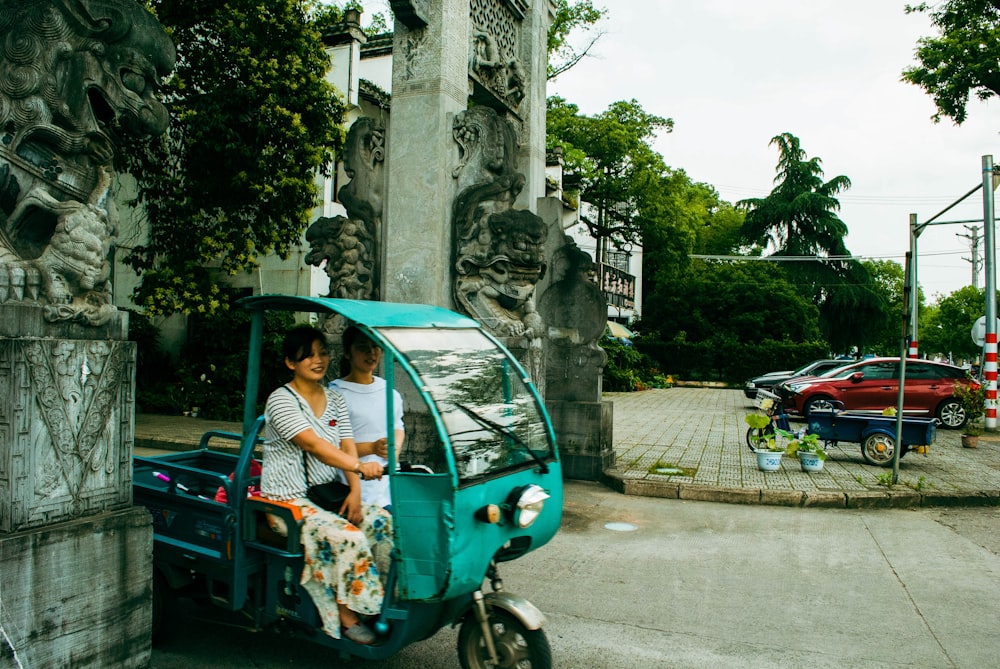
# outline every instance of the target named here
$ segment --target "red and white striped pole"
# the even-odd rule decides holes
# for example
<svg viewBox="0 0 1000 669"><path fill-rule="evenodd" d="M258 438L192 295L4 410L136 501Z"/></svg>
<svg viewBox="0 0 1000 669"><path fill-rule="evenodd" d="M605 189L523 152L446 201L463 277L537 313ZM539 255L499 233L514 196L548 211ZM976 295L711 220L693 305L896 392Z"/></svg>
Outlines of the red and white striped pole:
<svg viewBox="0 0 1000 669"><path fill-rule="evenodd" d="M994 189L993 160L991 155L982 156L985 259L985 311L986 325L984 355L984 379L986 386L985 413L985 426L988 431L995 431L997 427L997 333L996 304L995 228L994 211Z"/></svg>
<svg viewBox="0 0 1000 669"><path fill-rule="evenodd" d="M985 335L984 358L984 380L986 385L985 408L985 425L988 430L996 429L997 425L997 378L998 374L997 355L997 332L989 332Z"/></svg>
<svg viewBox="0 0 1000 669"><path fill-rule="evenodd" d="M909 344L908 353L908 358L918 358L918 342L915 340L911 340Z"/></svg>

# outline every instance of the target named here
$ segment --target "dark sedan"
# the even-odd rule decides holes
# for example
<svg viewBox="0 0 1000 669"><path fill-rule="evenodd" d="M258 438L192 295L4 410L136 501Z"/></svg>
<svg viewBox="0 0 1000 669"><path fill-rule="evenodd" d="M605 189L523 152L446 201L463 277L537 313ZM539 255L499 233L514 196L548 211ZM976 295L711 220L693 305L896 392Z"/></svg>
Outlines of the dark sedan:
<svg viewBox="0 0 1000 669"><path fill-rule="evenodd" d="M747 398L754 399L759 388L773 393L773 388L779 384L799 376L816 376L836 368L851 364L851 360L822 359L813 361L795 370L776 371L755 377L745 382L744 387L744 393Z"/></svg>

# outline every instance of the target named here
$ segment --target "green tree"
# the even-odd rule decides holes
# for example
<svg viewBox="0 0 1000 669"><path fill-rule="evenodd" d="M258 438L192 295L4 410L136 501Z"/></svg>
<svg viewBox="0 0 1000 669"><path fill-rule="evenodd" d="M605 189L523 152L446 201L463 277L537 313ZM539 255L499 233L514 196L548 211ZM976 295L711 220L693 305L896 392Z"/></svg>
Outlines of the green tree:
<svg viewBox="0 0 1000 669"><path fill-rule="evenodd" d="M938 354L955 359L967 358L972 360L982 352L973 342L970 334L974 323L985 314L985 291L971 286L967 286L939 299L936 304L924 311L919 321L918 341L921 353Z"/></svg>
<svg viewBox="0 0 1000 669"><path fill-rule="evenodd" d="M798 138L788 133L783 133L771 139L770 145L777 146L779 154L775 187L767 197L742 200L736 204L747 211L744 223L744 235L749 242L773 249L775 255L796 256L848 255L843 239L849 230L837 215L840 205L835 196L852 185L847 176L838 176L828 181L823 180L824 175L819 157L807 158Z"/></svg>
<svg viewBox="0 0 1000 669"><path fill-rule="evenodd" d="M884 305L870 285L871 279L866 268L856 261L842 257L851 255L843 241L849 229L837 214L840 207L836 195L850 187L850 179L841 175L825 181L820 158L808 158L798 138L789 133L783 133L770 140L780 151L774 188L768 196L740 201L737 206L747 211L742 230L747 243L771 250L776 259L789 258L787 272L790 279L799 286L799 291L820 308L822 332L833 350L845 350L852 346L863 348L874 340L870 324L884 321Z"/></svg>
<svg viewBox="0 0 1000 669"><path fill-rule="evenodd" d="M595 8L590 0L554 0L555 13L548 29L547 50L549 55L548 78L550 80L575 66L585 56L604 33L597 29L597 24L608 14L605 8ZM586 45L581 48L575 46L569 38L574 34L585 35Z"/></svg>
<svg viewBox="0 0 1000 669"><path fill-rule="evenodd" d="M907 13L927 13L939 32L936 36L920 38L917 43L916 56L918 63L902 71L902 80L918 85L933 98L937 111L932 118L937 122L945 115L960 125L966 118L968 101L972 95L983 101L1000 94L1000 3L996 0L946 0L938 3L923 2L905 7Z"/></svg>
<svg viewBox="0 0 1000 669"><path fill-rule="evenodd" d="M232 275L255 268L258 257L273 252L284 258L299 240L316 201L315 172L330 163L343 142L343 102L324 78L329 64L318 32L312 24L307 0L187 0L150 0L149 4L178 46L178 66L164 86L164 98L171 111L171 126L164 136L129 148L124 168L138 180L139 194L134 204L143 206L149 225L148 242L133 249L126 260L143 276L135 301L153 314L180 312L213 313L228 307L216 280L217 273Z"/></svg>
<svg viewBox="0 0 1000 669"><path fill-rule="evenodd" d="M647 219L654 214L652 199L658 196L667 168L660 155L653 150L650 144L658 131L671 131L674 121L645 112L636 100L614 102L601 114L591 117L580 115L578 107L558 97L550 97L547 102L547 147L563 147L568 172L576 172L581 177L581 200L590 204L595 212L595 216L582 218L590 233L598 242L598 258L602 258L605 241L613 240L620 244L639 242L641 235L643 217L635 214L644 212Z"/></svg>
<svg viewBox="0 0 1000 669"><path fill-rule="evenodd" d="M656 286L669 284L680 279L686 271L691 253L729 255L742 246L741 228L744 214L720 199L717 191L711 185L692 182L684 170L668 169L658 184L656 198L652 198L650 207L656 214L640 222L642 227L644 295L656 294Z"/></svg>
<svg viewBox="0 0 1000 669"><path fill-rule="evenodd" d="M681 339L694 342L716 339L752 343L767 340L803 342L818 340L818 308L799 294L795 287L788 281L783 268L768 262L711 262L693 260L683 275L671 282L659 284L646 299L640 331L645 332L657 331L664 342Z"/></svg>
<svg viewBox="0 0 1000 669"><path fill-rule="evenodd" d="M881 317L871 323L867 329L872 333L869 350L878 354L894 356L900 354L904 308L904 293L905 271L900 263L890 260L869 260L862 263L869 276L868 289L879 299Z"/></svg>

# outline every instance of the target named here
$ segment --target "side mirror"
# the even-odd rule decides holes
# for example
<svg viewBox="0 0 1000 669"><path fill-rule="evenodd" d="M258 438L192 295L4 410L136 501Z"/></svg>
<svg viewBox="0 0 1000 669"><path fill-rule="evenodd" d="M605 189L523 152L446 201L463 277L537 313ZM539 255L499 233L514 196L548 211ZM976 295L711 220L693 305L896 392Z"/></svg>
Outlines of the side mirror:
<svg viewBox="0 0 1000 669"><path fill-rule="evenodd" d="M858 383L863 380L864 376L864 372L856 372L851 374L849 378L852 383Z"/></svg>

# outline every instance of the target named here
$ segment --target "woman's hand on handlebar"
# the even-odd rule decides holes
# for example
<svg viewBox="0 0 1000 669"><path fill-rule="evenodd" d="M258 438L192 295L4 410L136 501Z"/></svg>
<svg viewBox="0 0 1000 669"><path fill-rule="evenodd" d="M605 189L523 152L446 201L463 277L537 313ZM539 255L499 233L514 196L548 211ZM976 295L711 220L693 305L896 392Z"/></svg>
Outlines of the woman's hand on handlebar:
<svg viewBox="0 0 1000 669"><path fill-rule="evenodd" d="M384 472L384 468L380 463L372 461L367 462L360 462L358 468L360 474L363 480L381 479Z"/></svg>

